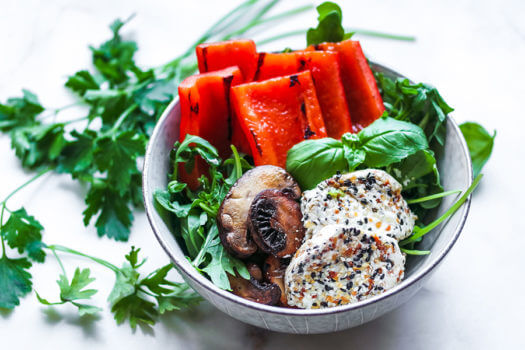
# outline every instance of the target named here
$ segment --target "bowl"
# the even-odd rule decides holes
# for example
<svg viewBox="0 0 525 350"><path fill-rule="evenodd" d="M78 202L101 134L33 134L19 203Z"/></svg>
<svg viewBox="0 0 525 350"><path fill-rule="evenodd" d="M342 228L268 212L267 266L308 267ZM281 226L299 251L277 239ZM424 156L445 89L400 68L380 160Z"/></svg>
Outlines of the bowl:
<svg viewBox="0 0 525 350"><path fill-rule="evenodd" d="M452 248L459 236L465 223L470 208L470 197L460 209L450 218L424 237L420 248L431 250L431 254L412 258L407 262L405 278L398 286L372 298L357 303L330 308L312 310L294 309L263 305L242 298L218 288L208 279L191 266L173 235L169 222L156 209L153 195L156 189L164 189L167 185L167 175L169 171L169 153L178 136L180 113L178 97L166 109L156 125L146 151L143 175L143 193L146 212L155 236L185 281L198 293L217 308L234 318L252 325L279 332L306 334L334 332L357 326L375 319L407 302L424 284L431 276ZM448 116L446 142L443 154L437 156L438 165L445 190L468 188L472 182L472 168L467 146L458 126L452 118ZM444 198L441 204L431 215L440 216L457 199L451 196ZM403 76L385 67L372 63L373 69L393 78Z"/></svg>

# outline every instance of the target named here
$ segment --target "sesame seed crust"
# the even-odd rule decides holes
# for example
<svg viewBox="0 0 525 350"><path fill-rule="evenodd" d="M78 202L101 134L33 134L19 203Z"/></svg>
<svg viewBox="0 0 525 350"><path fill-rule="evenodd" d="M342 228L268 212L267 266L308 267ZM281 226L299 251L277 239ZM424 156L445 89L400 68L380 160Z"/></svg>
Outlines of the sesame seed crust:
<svg viewBox="0 0 525 350"><path fill-rule="evenodd" d="M304 192L301 199L301 210L303 214L303 223L305 227L305 241L317 234L323 227L333 224L351 225L356 226L363 230L374 232L379 235L391 237L400 240L409 236L413 230L417 216L412 213L401 194L402 186L390 175L382 170L372 169L367 169L345 174L339 174L320 183L316 188Z"/></svg>
<svg viewBox="0 0 525 350"><path fill-rule="evenodd" d="M285 288L288 305L308 309L313 309L331 307L357 302L381 293L400 283L404 276L405 255L401 252L396 239L386 236L379 235L375 232L364 231L358 226L328 225L321 229L315 236L304 243L295 254L286 270L285 277Z"/></svg>

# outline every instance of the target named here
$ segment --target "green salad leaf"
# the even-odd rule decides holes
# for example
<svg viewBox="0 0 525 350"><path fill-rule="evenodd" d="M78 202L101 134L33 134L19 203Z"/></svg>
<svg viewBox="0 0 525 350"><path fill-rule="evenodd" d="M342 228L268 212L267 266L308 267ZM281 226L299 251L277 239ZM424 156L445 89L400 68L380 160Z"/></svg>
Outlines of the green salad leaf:
<svg viewBox="0 0 525 350"><path fill-rule="evenodd" d="M469 151L471 157L474 176L478 175L490 157L492 152L496 135L496 130L492 136L488 132L484 127L477 123L473 122L466 122L460 125L460 128L466 140Z"/></svg>
<svg viewBox="0 0 525 350"><path fill-rule="evenodd" d="M354 34L352 33L346 33L342 25L342 12L340 7L335 3L326 1L317 6L318 15L318 23L317 27L308 29L307 34L307 46L319 44L325 42L339 42L343 40L348 39Z"/></svg>
<svg viewBox="0 0 525 350"><path fill-rule="evenodd" d="M428 144L424 132L416 125L384 116L356 134L345 133L340 141L329 138L302 141L294 146L288 151L286 168L304 190L313 188L319 183L336 173L352 171L361 166L377 168L384 167L400 161L420 151L428 149Z"/></svg>
<svg viewBox="0 0 525 350"><path fill-rule="evenodd" d="M375 75L387 113L391 117L398 120L410 122L417 125L424 130L428 140L428 143L432 145L435 140L439 146L443 146L445 141L446 133L446 116L454 110L443 99L435 87L422 83L414 84L405 78L392 79L379 72Z"/></svg>
<svg viewBox="0 0 525 350"><path fill-rule="evenodd" d="M232 145L232 157L224 161L220 158L216 149L207 141L197 136L187 135L182 142L176 142L171 153L172 172L169 176L170 181L166 189L156 191L154 195L156 201L162 208L175 215L176 229L176 236L183 244L186 249L187 256L197 270L207 275L218 288L229 290L230 286L227 273L233 274L237 273L244 278L250 278L244 263L230 255L224 248L220 241L216 219L220 205L231 187L242 174L251 167L247 161L240 157L236 149ZM179 167L182 163L189 174L193 169L197 158L203 159L209 166L208 175L200 178L200 187L195 191L191 191L186 184L177 181Z"/></svg>
<svg viewBox="0 0 525 350"><path fill-rule="evenodd" d="M4 255L0 260L0 308L11 309L20 304L20 298L31 292L32 288L31 274L28 271L32 265L30 261L26 258L11 259Z"/></svg>
<svg viewBox="0 0 525 350"><path fill-rule="evenodd" d="M95 314L103 310L98 307L77 302L78 300L89 299L98 292L94 289L84 289L96 279L90 276L90 270L88 268L81 270L77 267L70 283L65 273L61 274L57 283L60 289L60 301L56 302L51 302L41 297L37 292L36 295L38 300L41 304L49 306L70 303L77 307L80 316Z"/></svg>

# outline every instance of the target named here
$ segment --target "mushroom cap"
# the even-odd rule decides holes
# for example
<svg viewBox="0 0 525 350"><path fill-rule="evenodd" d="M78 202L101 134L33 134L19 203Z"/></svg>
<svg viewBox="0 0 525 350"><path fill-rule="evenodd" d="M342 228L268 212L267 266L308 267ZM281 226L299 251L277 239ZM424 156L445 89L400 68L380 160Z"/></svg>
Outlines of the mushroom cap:
<svg viewBox="0 0 525 350"><path fill-rule="evenodd" d="M270 165L265 165L256 167L248 171L233 185L220 206L217 218L220 239L225 249L233 255L239 258L245 258L250 256L257 250L257 246L249 236L247 224L250 207L253 200L258 193L266 189L277 189L295 199L299 198L301 194L301 190L291 175L282 168Z"/></svg>
<svg viewBox="0 0 525 350"><path fill-rule="evenodd" d="M302 214L298 202L294 200L279 190L270 189L262 191L254 198L249 211L248 227L252 238L260 249L266 253L271 254L281 258L292 256L302 243L305 234L305 230L302 223Z"/></svg>
<svg viewBox="0 0 525 350"><path fill-rule="evenodd" d="M228 274L228 277L232 291L236 295L248 300L267 305L276 305L282 299L281 288L276 284L263 281L260 267L253 263L247 263L246 265L250 274L250 279L245 279L237 275Z"/></svg>

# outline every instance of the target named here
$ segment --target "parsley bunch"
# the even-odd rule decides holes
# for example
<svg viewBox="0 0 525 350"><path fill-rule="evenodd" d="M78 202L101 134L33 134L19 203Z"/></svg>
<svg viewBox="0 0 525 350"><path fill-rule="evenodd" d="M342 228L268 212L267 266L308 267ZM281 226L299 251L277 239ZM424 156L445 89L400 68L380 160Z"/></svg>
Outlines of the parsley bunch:
<svg viewBox="0 0 525 350"><path fill-rule="evenodd" d="M133 58L138 48L137 43L122 37L122 29L129 20L116 20L110 25L111 37L100 45L91 47L93 68L78 71L66 79L65 86L77 96L77 102L59 109L46 109L35 94L28 90L22 90L22 96L10 98L4 103L0 103L0 131L10 137L11 145L24 168L38 172L34 177L11 193L0 205L0 238L2 249L0 259L0 308L11 309L20 304L20 298L30 293L33 288L30 270L33 262L45 262L46 251L51 250L61 264L57 251L80 255L105 266L116 274L116 284L108 299L118 324L128 319L133 328L139 323L153 324L158 314L191 305L199 299L186 284L170 282L165 278L173 266L167 265L142 278L138 271L144 262L138 262L138 249L132 249L121 269L108 262L62 246L47 246L42 240L43 226L23 208L12 210L6 206L11 196L44 174L49 172L66 173L89 188L85 198L84 225L94 222L99 236L105 236L120 241L127 241L133 220L133 208L142 206L141 183L141 158L152 130L165 108L174 97L178 84L185 78L194 73L197 67L193 54L196 46L202 42L225 40L243 35L250 31L308 10L312 6L303 6L271 16L267 13L278 4L278 0L247 0L221 18L181 55L160 67L148 68L139 67ZM97 292L93 289L86 289L94 280L89 269L77 269L69 280L64 268L57 282L60 288L59 301L51 302L37 295L42 303L48 305L71 304L77 307L81 315L97 312L100 308L84 303ZM86 107L86 113L65 122L56 122L53 117L70 107L80 105ZM216 241L208 242L209 251L217 250ZM200 254L197 260L208 261L210 254ZM217 251L218 261L223 265L226 258ZM202 198L202 204L206 205L206 198Z"/></svg>

